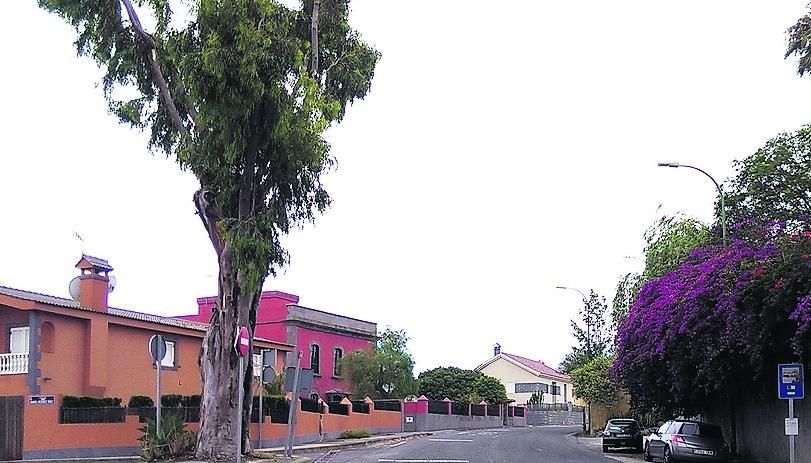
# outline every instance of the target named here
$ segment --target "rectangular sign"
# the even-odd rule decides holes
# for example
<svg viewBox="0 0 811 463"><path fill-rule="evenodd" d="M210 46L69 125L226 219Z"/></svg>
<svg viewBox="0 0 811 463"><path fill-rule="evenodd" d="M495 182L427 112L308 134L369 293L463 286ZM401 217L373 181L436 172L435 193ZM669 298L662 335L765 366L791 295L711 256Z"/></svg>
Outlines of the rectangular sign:
<svg viewBox="0 0 811 463"><path fill-rule="evenodd" d="M308 395L312 392L313 378L314 378L312 369L302 368L300 372L299 384L298 391L299 395ZM285 374L285 391L292 391L295 375L296 367L287 367Z"/></svg>
<svg viewBox="0 0 811 463"><path fill-rule="evenodd" d="M408 423L413 423L414 421L414 417L410 416L406 416L408 417L405 417L405 422Z"/></svg>
<svg viewBox="0 0 811 463"><path fill-rule="evenodd" d="M785 434L788 436L796 436L800 433L798 431L799 429L798 418L785 418Z"/></svg>
<svg viewBox="0 0 811 463"><path fill-rule="evenodd" d="M39 395L41 396L29 396L29 404L36 405L55 404L55 396L51 395L43 395L45 396Z"/></svg>
<svg viewBox="0 0 811 463"><path fill-rule="evenodd" d="M778 395L780 399L804 399L804 369L802 364L780 364L778 367Z"/></svg>

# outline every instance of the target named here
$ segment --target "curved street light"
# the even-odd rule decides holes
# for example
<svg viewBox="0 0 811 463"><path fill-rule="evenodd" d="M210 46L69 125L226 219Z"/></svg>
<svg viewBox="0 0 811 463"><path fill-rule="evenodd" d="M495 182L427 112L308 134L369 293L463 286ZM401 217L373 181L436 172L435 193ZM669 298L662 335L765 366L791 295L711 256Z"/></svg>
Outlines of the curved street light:
<svg viewBox="0 0 811 463"><path fill-rule="evenodd" d="M677 163L669 163L661 162L657 164L660 167L664 167L677 168L682 167L692 169L702 173L712 181L716 187L720 197L722 233L722 238L723 246L726 247L727 243L727 227L724 195L722 187L712 176L705 171L697 167L689 165Z"/></svg>
<svg viewBox="0 0 811 463"><path fill-rule="evenodd" d="M555 286L556 289L566 290L570 290L575 291L581 295L583 301L584 309L587 304L587 297L583 292L578 289L570 287L562 286ZM587 328L587 351L590 355L591 351L591 324L588 319L586 324Z"/></svg>

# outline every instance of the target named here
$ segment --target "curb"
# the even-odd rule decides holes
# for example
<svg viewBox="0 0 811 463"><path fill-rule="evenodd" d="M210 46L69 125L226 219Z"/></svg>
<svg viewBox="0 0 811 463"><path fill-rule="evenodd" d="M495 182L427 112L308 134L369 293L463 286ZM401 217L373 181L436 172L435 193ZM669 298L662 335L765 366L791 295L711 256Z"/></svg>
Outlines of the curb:
<svg viewBox="0 0 811 463"><path fill-rule="evenodd" d="M346 440L294 446L293 450L297 452L312 452L316 451L358 447L363 447L372 444L382 443L419 437L432 436L434 432L414 432L416 433L382 436L360 439L346 439ZM274 448L269 448L257 449L257 451L264 452L275 453L284 452L284 447L278 447Z"/></svg>

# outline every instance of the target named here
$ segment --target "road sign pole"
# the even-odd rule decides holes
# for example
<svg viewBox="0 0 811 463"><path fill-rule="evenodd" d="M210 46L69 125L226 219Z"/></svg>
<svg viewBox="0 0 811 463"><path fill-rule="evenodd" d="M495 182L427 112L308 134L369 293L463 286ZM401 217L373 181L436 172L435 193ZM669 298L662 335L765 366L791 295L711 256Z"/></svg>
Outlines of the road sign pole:
<svg viewBox="0 0 811 463"><path fill-rule="evenodd" d="M161 429L161 381L162 359L156 359L156 433L159 434ZM162 336L158 335L157 339L157 343L160 345L162 341Z"/></svg>
<svg viewBox="0 0 811 463"><path fill-rule="evenodd" d="M298 394L301 366L301 361L302 355L301 351L297 351L296 370L293 384L293 388L291 392L291 400L289 408L288 423L288 431L287 442L285 452L285 456L292 457L292 451L294 435L295 421L297 415L298 403Z"/></svg>
<svg viewBox="0 0 811 463"><path fill-rule="evenodd" d="M241 458L242 442L243 438L242 434L243 408L244 384L244 356L239 356L239 381L238 386L239 390L238 397L238 404L236 416L236 463L241 463Z"/></svg>
<svg viewBox="0 0 811 463"><path fill-rule="evenodd" d="M795 463L795 435L789 435L789 447L790 463ZM794 419L794 399L788 399L788 409L789 419Z"/></svg>
<svg viewBox="0 0 811 463"><path fill-rule="evenodd" d="M264 418L263 402L264 388L264 363L262 362L260 366L259 377L259 383L260 387L259 396L259 416L258 439L258 445L261 449L262 446L261 441L262 429ZM264 362L264 350L261 355Z"/></svg>

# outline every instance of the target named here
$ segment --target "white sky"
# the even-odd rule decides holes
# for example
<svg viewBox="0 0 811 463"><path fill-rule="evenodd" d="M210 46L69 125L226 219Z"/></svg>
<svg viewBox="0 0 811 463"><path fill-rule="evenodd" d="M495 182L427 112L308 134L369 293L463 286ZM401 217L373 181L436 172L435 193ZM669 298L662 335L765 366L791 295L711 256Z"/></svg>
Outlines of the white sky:
<svg viewBox="0 0 811 463"><path fill-rule="evenodd" d="M473 367L489 357L497 340L504 350L557 364L572 344L568 322L581 304L577 293L553 289L557 285L597 289L610 300L618 276L641 266L640 260L643 231L663 212L684 212L706 221L712 217L713 185L696 172L657 168L656 161L695 163L722 180L732 174L731 160L748 155L774 134L811 122L811 81L795 75L795 60L783 60L786 28L804 13L807 0L759 1L503 1L353 0L353 25L383 53L369 97L353 106L343 124L328 133L340 167L327 178L334 205L315 225L293 233L287 240L293 262L278 279L269 279L265 287L299 294L302 304L408 330L418 371L441 365ZM195 312L195 297L216 294L216 259L190 200L197 181L170 161L147 153L144 135L119 125L106 111L94 64L75 56L72 29L30 2L0 1L0 43L4 43L0 121L0 256L0 284L64 296L81 249L73 233L83 234L87 253L109 259L119 280L111 305L166 315Z"/></svg>

